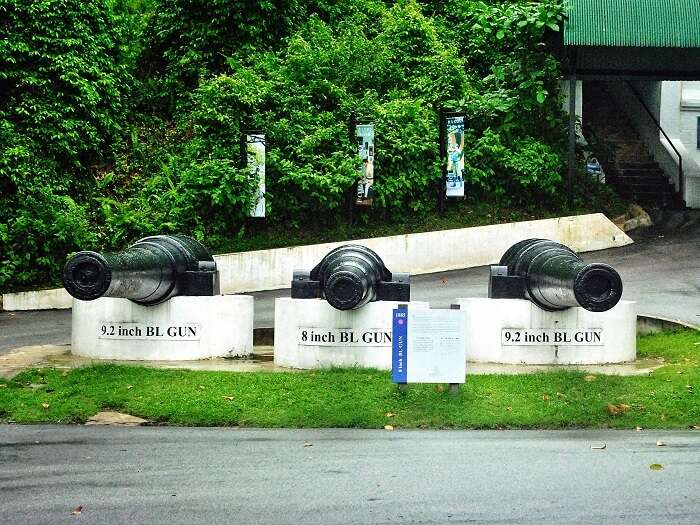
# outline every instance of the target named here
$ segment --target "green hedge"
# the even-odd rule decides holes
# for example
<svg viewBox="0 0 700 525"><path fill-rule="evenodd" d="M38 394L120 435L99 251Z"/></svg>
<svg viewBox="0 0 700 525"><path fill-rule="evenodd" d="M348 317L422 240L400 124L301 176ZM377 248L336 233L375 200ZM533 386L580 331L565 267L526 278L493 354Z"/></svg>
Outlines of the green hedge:
<svg viewBox="0 0 700 525"><path fill-rule="evenodd" d="M0 288L9 285L24 285L55 280L56 262L77 246L93 246L98 238L89 231L88 204L93 182L91 168L108 158L111 145L120 138L126 115L125 99L133 82L127 67L120 61L119 32L104 1L52 0L5 0L0 7L0 27L4 28L0 42L0 207Z"/></svg>

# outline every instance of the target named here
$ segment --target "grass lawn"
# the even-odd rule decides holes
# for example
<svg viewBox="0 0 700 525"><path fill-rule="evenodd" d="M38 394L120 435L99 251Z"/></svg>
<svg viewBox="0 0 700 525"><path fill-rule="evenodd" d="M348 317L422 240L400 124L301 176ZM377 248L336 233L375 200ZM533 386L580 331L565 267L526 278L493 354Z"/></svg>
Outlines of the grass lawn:
<svg viewBox="0 0 700 525"><path fill-rule="evenodd" d="M641 337L638 341L638 357L658 358L665 365L648 376L625 377L594 375L568 371L559 371L516 376L469 376L459 395L451 397L442 385L411 385L407 392L399 392L391 382L389 373L362 369L337 369L298 373L247 373L179 371L126 366L104 365L84 367L67 372L51 369L25 371L10 381L0 381L0 421L28 423L81 423L100 410L113 409L143 417L155 422L177 425L233 425L263 427L344 427L381 428L388 424L398 428L553 428L576 427L611 428L683 428L700 425L700 340L700 331L689 330Z"/></svg>

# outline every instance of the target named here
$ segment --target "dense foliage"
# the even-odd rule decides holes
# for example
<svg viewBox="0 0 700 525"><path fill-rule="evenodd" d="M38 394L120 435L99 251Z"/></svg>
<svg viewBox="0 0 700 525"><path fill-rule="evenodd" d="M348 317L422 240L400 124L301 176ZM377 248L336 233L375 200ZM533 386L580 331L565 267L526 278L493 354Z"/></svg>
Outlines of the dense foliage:
<svg viewBox="0 0 700 525"><path fill-rule="evenodd" d="M125 116L123 100L132 84L128 71L120 61L117 29L109 13L100 3L57 0L2 0L0 6L0 194L0 287L9 282L24 283L53 279L54 259L80 245L93 245L96 240L88 225L88 198L92 181L91 166L101 161L119 135Z"/></svg>
<svg viewBox="0 0 700 525"><path fill-rule="evenodd" d="M53 281L66 254L80 247L116 248L143 234L184 231L201 238L230 238L245 234L256 185L241 164L240 139L243 129L264 129L267 143L267 224L302 226L310 221L331 224L341 218L348 191L356 179L358 160L347 131L350 115L376 124L375 209L361 218L427 213L435 208L436 184L442 173L437 144L439 107L465 111L469 118L465 146L469 195L518 202L536 202L559 189L563 167L564 122L557 96L558 65L542 44L547 31L557 31L564 12L558 0L493 2L453 0L438 3L409 0L37 0L0 0L0 289Z"/></svg>

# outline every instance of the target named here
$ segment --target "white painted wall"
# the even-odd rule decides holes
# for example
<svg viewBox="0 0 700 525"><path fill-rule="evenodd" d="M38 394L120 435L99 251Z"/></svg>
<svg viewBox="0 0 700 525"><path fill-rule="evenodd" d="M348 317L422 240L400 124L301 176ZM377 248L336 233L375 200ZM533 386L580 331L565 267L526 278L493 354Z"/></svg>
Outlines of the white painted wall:
<svg viewBox="0 0 700 525"><path fill-rule="evenodd" d="M553 312L542 310L530 301L521 299L461 298L456 301L465 315L465 325L467 361L488 363L529 364L598 364L632 362L636 357L636 313L635 302L621 301L613 308L605 312L591 312L579 307ZM600 329L603 340L601 345L585 346L544 344L528 346L505 346L502 341L502 329L561 329L571 332L587 329Z"/></svg>
<svg viewBox="0 0 700 525"><path fill-rule="evenodd" d="M461 269L496 263L505 251L515 242L529 238L545 238L563 243L580 253L622 246L632 243L630 238L602 214L583 215L414 234L266 250L236 253L214 256L220 272L221 292L227 294L289 288L294 269L312 269L333 248L350 242L365 245L378 253L390 271L407 272L414 275ZM4 294L5 309L69 308L71 303L70 296L62 289L49 291L53 301L45 300L41 293L31 292L31 297L16 298L17 294Z"/></svg>
<svg viewBox="0 0 700 525"><path fill-rule="evenodd" d="M75 300L72 317L72 339L71 352L75 355L99 359L176 361L206 359L216 357L241 357L253 354L253 325L254 305L253 296L231 296L195 297L175 297L164 303L154 306L141 306L126 299L103 297L90 302ZM160 337L147 337L143 330L141 336L131 337L115 334L116 338L104 338L101 327L107 322L127 328L134 327L132 323L159 328ZM196 338L184 339L165 337L168 329L183 326L194 326L198 332Z"/></svg>
<svg viewBox="0 0 700 525"><path fill-rule="evenodd" d="M302 369L312 369L334 367L351 367L376 368L382 370L392 370L392 350L390 342L384 341L380 344L359 344L350 345L336 341L323 345L300 344L298 333L300 329L321 334L341 329L356 331L357 341L361 340L360 332L392 332L393 312L400 302L388 301L371 302L359 309L343 311L335 309L324 300L318 299L306 299L276 298L275 304L274 363L279 366ZM413 301L406 304L413 309L426 309L430 306L427 302Z"/></svg>
<svg viewBox="0 0 700 525"><path fill-rule="evenodd" d="M35 310L58 309L71 309L73 299L64 288L54 289L14 293L2 294L2 309L8 311Z"/></svg>
<svg viewBox="0 0 700 525"><path fill-rule="evenodd" d="M679 151L683 159L683 168L686 183L685 194L685 199L688 206L694 208L700 208L700 151L697 147L698 135L697 120L700 115L700 81L668 81L662 83L660 102L661 108L661 125L670 137L674 145ZM662 137L661 142L669 149L667 142Z"/></svg>

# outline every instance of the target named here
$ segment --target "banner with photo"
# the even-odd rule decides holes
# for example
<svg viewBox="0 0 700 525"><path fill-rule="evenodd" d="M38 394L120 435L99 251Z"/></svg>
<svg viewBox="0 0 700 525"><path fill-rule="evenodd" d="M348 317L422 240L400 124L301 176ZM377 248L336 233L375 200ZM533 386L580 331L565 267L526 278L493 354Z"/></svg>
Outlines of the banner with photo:
<svg viewBox="0 0 700 525"><path fill-rule="evenodd" d="M374 124L358 124L355 129L355 133L357 140L359 155L363 161L359 168L359 181L357 187L356 204L362 206L371 206L373 201L374 163L375 152L374 141Z"/></svg>
<svg viewBox="0 0 700 525"><path fill-rule="evenodd" d="M446 140L444 151L446 151L446 197L464 197L464 143L465 115L448 115L444 120L444 136Z"/></svg>
<svg viewBox="0 0 700 525"><path fill-rule="evenodd" d="M246 156L246 160L249 173L249 178L258 182L258 187L256 201L250 212L250 217L265 217L265 134L257 132L250 132L245 134Z"/></svg>

